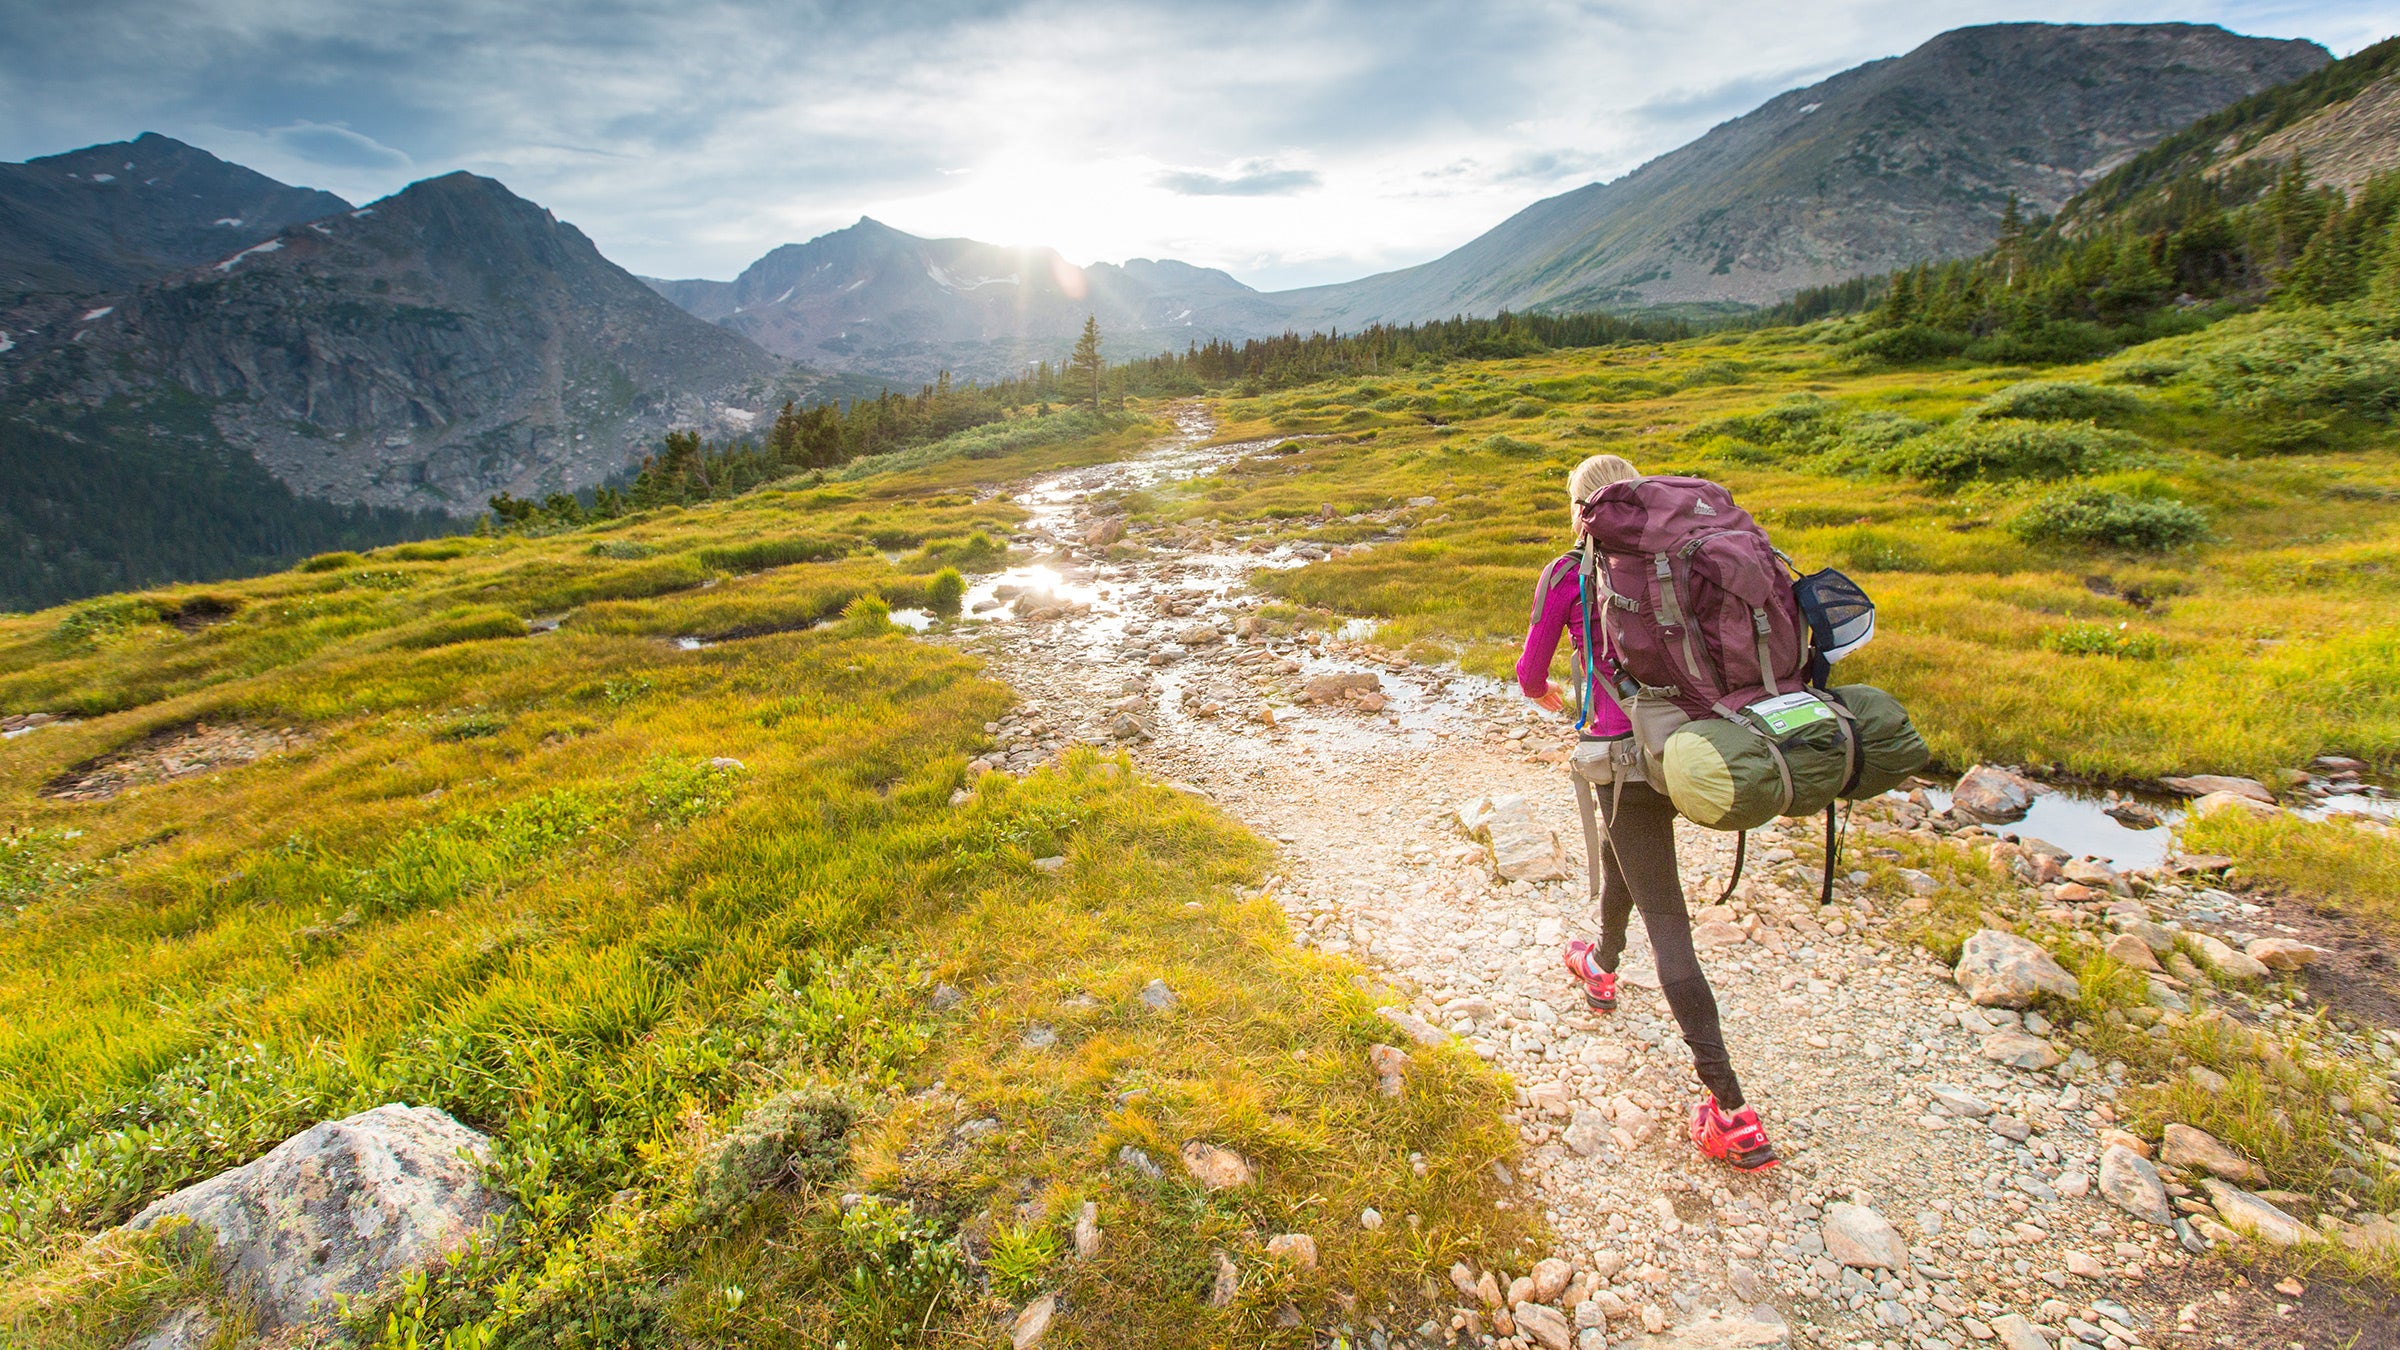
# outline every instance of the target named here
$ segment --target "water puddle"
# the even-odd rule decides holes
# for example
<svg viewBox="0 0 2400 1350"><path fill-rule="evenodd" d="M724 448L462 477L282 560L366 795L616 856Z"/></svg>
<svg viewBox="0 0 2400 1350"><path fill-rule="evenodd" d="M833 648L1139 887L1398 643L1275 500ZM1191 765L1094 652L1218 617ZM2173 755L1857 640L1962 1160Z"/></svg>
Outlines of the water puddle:
<svg viewBox="0 0 2400 1350"><path fill-rule="evenodd" d="M893 624L920 633L930 630L935 622L934 616L927 610L911 608L892 611L888 617Z"/></svg>
<svg viewBox="0 0 2400 1350"><path fill-rule="evenodd" d="M2172 826L2181 822L2185 813L2165 798L2140 798L2163 822L2152 828L2132 828L2104 812L2111 800L2071 788L2053 788L2036 796L2024 819L1986 827L1994 832L2041 840L2078 857L2093 857L2118 870L2155 868L2166 862L2175 849ZM1926 789L1926 798L1938 809L1948 809L1952 795L1944 789Z"/></svg>

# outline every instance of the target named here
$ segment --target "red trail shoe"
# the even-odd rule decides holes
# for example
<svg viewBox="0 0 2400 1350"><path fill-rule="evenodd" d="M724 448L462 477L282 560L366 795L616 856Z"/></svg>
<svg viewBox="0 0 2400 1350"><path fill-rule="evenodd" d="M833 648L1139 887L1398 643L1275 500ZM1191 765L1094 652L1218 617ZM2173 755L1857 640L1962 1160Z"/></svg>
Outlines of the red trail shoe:
<svg viewBox="0 0 2400 1350"><path fill-rule="evenodd" d="M1754 1107L1746 1106L1729 1114L1719 1108L1713 1095L1704 1095L1697 1108L1691 1130L1692 1139L1703 1153L1743 1171L1760 1171L1776 1166L1780 1160L1764 1131Z"/></svg>
<svg viewBox="0 0 2400 1350"><path fill-rule="evenodd" d="M1579 939L1570 943L1564 957L1566 967L1582 986L1588 1006L1598 1012L1613 1012L1617 1003L1618 973L1601 970L1593 943Z"/></svg>

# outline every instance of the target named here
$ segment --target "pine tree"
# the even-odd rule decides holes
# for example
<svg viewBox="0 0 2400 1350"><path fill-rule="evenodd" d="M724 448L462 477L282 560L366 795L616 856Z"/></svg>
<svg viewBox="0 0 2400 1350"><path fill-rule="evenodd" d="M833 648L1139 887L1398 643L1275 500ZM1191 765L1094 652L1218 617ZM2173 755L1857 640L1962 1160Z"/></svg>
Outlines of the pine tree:
<svg viewBox="0 0 2400 1350"><path fill-rule="evenodd" d="M1073 350L1067 370L1078 388L1088 383L1092 408L1097 411L1100 404L1101 377L1103 368L1100 345L1100 335L1095 315L1087 315L1087 322Z"/></svg>
<svg viewBox="0 0 2400 1350"><path fill-rule="evenodd" d="M2013 192L2008 196L2002 216L1997 244L1997 249L2004 271L2003 287L2013 289L2020 264L2025 240L2025 228L2019 197Z"/></svg>

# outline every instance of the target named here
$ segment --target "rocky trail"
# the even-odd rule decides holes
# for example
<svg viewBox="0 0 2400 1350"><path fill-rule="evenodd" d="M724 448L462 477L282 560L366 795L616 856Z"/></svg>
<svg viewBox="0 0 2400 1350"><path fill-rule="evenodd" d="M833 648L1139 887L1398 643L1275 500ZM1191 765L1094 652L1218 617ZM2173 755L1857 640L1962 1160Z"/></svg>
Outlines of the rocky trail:
<svg viewBox="0 0 2400 1350"><path fill-rule="evenodd" d="M2320 1344L2270 1308L2282 1296L2237 1283L2146 1159L2150 1144L2113 1132L2124 1067L2062 1054L2041 1014L1979 1005L1941 963L1890 934L1891 909L1845 882L1822 911L1809 865L1822 839L1804 826L1756 832L1747 873L1728 905L1713 906L1731 862L1731 838L1681 826L1681 864L1735 1064L1788 1164L1753 1176L1701 1157L1684 1134L1697 1089L1635 924L1627 995L1614 1017L1588 1017L1558 958L1565 939L1586 929L1579 828L1562 762L1573 733L1501 685L1379 651L1366 630L1294 635L1259 619L1253 569L1305 565L1325 550L1183 525L1128 531L1117 499L1273 450L1275 441L1211 446L1205 409L1181 405L1173 433L1142 458L1045 476L1019 494L1033 515L1015 544L1038 561L979 581L953 634L1022 695L982 767L1022 773L1077 742L1125 744L1150 773L1190 785L1281 845L1273 891L1300 942L1361 959L1394 989L1394 1042L1458 1040L1514 1078L1524 1166L1498 1178L1509 1203L1540 1206L1555 1234L1554 1260L1531 1272L1453 1271L1453 1308L1420 1326L1375 1329L1370 1343L1602 1347L1832 1346L1925 1349ZM1998 1003L2025 1004L2048 962L2000 946L1987 952ZM1850 829L1849 857L1878 847L1874 831L1923 826L1921 808ZM1460 807L1481 799L1487 822L1482 841L1463 831ZM2168 897L2222 894L2171 884Z"/></svg>

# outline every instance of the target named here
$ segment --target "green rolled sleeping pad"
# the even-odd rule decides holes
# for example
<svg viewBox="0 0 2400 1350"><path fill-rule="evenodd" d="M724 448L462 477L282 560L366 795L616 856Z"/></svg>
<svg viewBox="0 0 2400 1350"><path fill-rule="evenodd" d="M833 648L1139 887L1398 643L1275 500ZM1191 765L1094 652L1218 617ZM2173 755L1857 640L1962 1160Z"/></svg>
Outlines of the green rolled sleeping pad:
<svg viewBox="0 0 2400 1350"><path fill-rule="evenodd" d="M1706 828L1731 831L1754 829L1779 816L1807 816L1821 811L1838 798L1871 797L1898 785L1931 758L1901 705L1887 693L1866 685L1850 685L1765 699L1734 718L1698 718L1677 729L1664 743L1661 766L1667 792L1681 815Z"/></svg>

